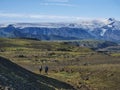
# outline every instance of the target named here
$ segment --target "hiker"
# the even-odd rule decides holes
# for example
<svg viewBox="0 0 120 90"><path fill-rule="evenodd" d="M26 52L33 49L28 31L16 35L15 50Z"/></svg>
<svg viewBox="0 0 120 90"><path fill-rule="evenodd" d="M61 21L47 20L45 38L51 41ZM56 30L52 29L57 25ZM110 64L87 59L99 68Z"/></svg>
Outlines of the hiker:
<svg viewBox="0 0 120 90"><path fill-rule="evenodd" d="M42 71L42 65L39 69L40 74Z"/></svg>
<svg viewBox="0 0 120 90"><path fill-rule="evenodd" d="M48 66L45 66L45 73L48 74Z"/></svg>

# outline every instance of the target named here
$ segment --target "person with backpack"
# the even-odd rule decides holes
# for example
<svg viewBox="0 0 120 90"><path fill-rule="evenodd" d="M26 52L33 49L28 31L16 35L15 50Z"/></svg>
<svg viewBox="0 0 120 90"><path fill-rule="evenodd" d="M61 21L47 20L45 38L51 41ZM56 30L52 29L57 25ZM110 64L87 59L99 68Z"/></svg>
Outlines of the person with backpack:
<svg viewBox="0 0 120 90"><path fill-rule="evenodd" d="M42 70L42 66L40 66L39 71L41 75Z"/></svg>
<svg viewBox="0 0 120 90"><path fill-rule="evenodd" d="M45 73L48 74L48 66L45 66Z"/></svg>

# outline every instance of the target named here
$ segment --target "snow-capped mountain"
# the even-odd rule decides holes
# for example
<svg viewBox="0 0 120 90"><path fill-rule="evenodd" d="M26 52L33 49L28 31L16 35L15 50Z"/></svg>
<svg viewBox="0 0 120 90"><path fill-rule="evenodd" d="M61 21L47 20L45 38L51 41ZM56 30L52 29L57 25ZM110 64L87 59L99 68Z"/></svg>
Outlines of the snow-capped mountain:
<svg viewBox="0 0 120 90"><path fill-rule="evenodd" d="M110 19L100 20L92 20L86 21L82 20L78 22L72 23L23 23L5 24L0 24L0 37L20 38L34 38L42 40L71 40L88 39L92 39L105 40L116 41L120 41L120 21L118 21L112 18L108 18Z"/></svg>

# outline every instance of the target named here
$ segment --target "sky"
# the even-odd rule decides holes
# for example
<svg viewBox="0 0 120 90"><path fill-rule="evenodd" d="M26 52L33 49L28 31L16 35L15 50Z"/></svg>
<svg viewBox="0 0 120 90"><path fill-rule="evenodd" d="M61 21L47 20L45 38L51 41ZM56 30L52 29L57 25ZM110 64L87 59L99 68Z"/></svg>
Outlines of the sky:
<svg viewBox="0 0 120 90"><path fill-rule="evenodd" d="M78 21L82 19L88 20L91 19L103 19L112 18L119 19L120 21L120 0L0 0L0 23L7 22L69 22Z"/></svg>

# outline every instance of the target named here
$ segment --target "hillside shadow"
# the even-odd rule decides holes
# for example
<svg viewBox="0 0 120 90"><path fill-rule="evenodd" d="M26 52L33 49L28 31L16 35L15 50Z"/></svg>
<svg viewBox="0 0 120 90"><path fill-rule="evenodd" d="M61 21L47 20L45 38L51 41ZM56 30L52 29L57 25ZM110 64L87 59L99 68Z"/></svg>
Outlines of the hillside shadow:
<svg viewBox="0 0 120 90"><path fill-rule="evenodd" d="M45 76L41 75L37 75L39 79L37 79L41 81L39 82L41 82L54 87L57 88L61 89L62 88L69 90L73 90L73 86L70 85L66 83L52 78ZM74 90L75 90L75 89L74 88Z"/></svg>
<svg viewBox="0 0 120 90"><path fill-rule="evenodd" d="M67 90L76 90L73 88L74 87L64 82L60 81L57 80L46 76L36 74L29 71L16 64L5 58L1 57L0 58L0 84L4 85L5 86L10 86L16 90L53 90L57 89L60 90L58 89Z"/></svg>

